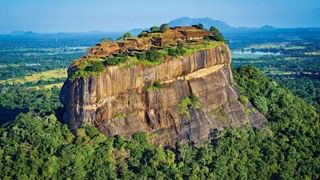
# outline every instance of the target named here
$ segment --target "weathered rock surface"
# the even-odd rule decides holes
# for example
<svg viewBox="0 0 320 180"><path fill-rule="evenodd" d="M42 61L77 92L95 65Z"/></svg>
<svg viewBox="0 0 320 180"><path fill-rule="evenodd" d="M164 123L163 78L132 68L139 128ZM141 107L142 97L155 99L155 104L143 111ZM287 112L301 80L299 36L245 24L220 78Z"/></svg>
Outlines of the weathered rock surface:
<svg viewBox="0 0 320 180"><path fill-rule="evenodd" d="M83 124L89 124L98 127L100 131L109 136L120 134L128 138L134 133L139 132L146 132L150 134L154 134L153 139L154 143L174 146L177 142L184 143L191 141L196 144L208 139L213 132L228 127L240 127L250 123L258 128L267 120L259 112L253 111L252 105L242 105L238 100L239 96L233 86L233 79L230 67L230 51L226 45L222 45L215 48L196 52L186 57L173 59L169 58L163 63L157 66L151 67L136 66L128 68L115 66L107 67L103 73L96 77L91 77L87 79L80 78L75 80L68 79L63 86L60 97L65 107L64 121L74 130ZM179 105L183 99L189 96L194 96L198 98L201 104L201 108L188 107L190 117L180 113ZM161 83L161 88L147 91L147 87L157 82Z"/></svg>

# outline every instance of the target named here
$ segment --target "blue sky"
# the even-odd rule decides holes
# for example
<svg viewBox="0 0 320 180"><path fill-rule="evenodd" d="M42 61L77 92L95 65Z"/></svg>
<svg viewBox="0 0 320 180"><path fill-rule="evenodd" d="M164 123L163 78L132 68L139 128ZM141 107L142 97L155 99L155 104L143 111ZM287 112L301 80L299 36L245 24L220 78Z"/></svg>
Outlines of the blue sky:
<svg viewBox="0 0 320 180"><path fill-rule="evenodd" d="M208 17L224 21L233 26L245 26L254 27L261 26L266 24L278 27L320 27L320 4L319 0L174 0L160 0L158 1L152 0L56 0L0 0L0 33L6 33L15 30L31 30L37 32L83 32L96 30L103 31L122 31L137 27L149 27L153 25L157 25L181 17Z"/></svg>

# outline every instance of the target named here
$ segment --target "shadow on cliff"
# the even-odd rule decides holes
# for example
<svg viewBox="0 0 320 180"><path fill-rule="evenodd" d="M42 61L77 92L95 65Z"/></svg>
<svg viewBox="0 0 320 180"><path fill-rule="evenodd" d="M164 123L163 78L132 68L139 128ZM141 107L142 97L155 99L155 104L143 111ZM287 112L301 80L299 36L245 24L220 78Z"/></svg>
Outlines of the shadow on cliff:
<svg viewBox="0 0 320 180"><path fill-rule="evenodd" d="M65 122L63 120L63 115L65 111L65 108L64 107L60 107L54 110L54 115L56 116L57 120L63 124L65 124Z"/></svg>

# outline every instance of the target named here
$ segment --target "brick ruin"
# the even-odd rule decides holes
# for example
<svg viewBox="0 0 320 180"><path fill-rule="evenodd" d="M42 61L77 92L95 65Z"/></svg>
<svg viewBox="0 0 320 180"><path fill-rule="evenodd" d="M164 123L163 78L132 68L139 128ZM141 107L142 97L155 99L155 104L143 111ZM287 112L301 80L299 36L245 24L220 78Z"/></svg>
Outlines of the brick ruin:
<svg viewBox="0 0 320 180"><path fill-rule="evenodd" d="M113 54L124 53L129 53L133 51L146 51L152 49L159 49L169 45L170 46L176 46L181 43L197 42L202 41L207 37L213 36L213 34L207 30L199 29L195 27L186 26L184 27L177 27L171 28L163 32L159 32L155 33L149 32L142 33L138 38L124 38L124 40L115 42L109 41L103 41L99 43L95 46L89 49L88 57L107 57Z"/></svg>

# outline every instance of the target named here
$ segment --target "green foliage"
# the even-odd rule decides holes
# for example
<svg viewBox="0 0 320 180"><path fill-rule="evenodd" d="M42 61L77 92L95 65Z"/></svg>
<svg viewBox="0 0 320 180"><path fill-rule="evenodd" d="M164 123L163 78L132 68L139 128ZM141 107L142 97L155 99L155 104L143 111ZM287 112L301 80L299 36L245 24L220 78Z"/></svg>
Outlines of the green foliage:
<svg viewBox="0 0 320 180"><path fill-rule="evenodd" d="M123 36L123 40L124 39L132 37L132 34L130 32L126 32Z"/></svg>
<svg viewBox="0 0 320 180"><path fill-rule="evenodd" d="M203 24L200 23L196 25L192 25L192 27L193 27L203 30L204 28Z"/></svg>
<svg viewBox="0 0 320 180"><path fill-rule="evenodd" d="M161 85L159 82L155 82L154 84L147 86L147 90L146 88L147 92L151 92L156 90L160 90L162 86Z"/></svg>
<svg viewBox="0 0 320 180"><path fill-rule="evenodd" d="M2 151L0 171L1 171L0 178L3 179L10 178L19 179L23 178L30 179L42 179L73 178L78 179L89 178L116 178L112 157L112 141L99 133L91 130L92 128L79 129L76 136L70 132L66 125L61 125L54 116L50 116L43 118L38 117L31 114L26 114L18 117L14 123L6 125L0 129L0 134L1 142L0 146Z"/></svg>
<svg viewBox="0 0 320 180"><path fill-rule="evenodd" d="M169 56L175 57L182 56L186 55L187 51L182 44L178 44L180 45L176 48L171 48L170 46L167 50Z"/></svg>
<svg viewBox="0 0 320 180"><path fill-rule="evenodd" d="M15 37L11 37L6 40L1 39L0 50L1 48L0 65L0 80L5 80L11 78L18 78L46 71L60 69L67 69L73 59L75 59L81 56L86 53L86 48L80 47L79 49L79 45L84 46L91 46L93 41L86 41L82 38L75 38L65 37L61 39L57 43L55 38L43 38L40 42L38 38L27 38L19 37L17 40Z"/></svg>
<svg viewBox="0 0 320 180"><path fill-rule="evenodd" d="M5 122L14 120L19 113L32 111L32 112L36 113L41 116L44 116L55 113L58 109L63 108L59 98L60 89L59 87L55 87L51 89L37 89L31 88L23 84L8 85L6 84L2 85L1 83L0 87L1 91L0 92L0 125Z"/></svg>
<svg viewBox="0 0 320 180"><path fill-rule="evenodd" d="M137 59L143 61L141 60L146 60L153 63L161 62L163 60L164 56L163 54L156 50L152 50L142 53L140 53L136 55Z"/></svg>
<svg viewBox="0 0 320 180"><path fill-rule="evenodd" d="M125 139L121 136L120 135L116 135L114 138L114 145L113 146L117 149L119 149L124 148L124 147L126 143Z"/></svg>
<svg viewBox="0 0 320 180"><path fill-rule="evenodd" d="M111 38L103 38L99 41L104 42L112 42L114 40Z"/></svg>
<svg viewBox="0 0 320 180"><path fill-rule="evenodd" d="M84 78L90 78L88 77L99 75L104 69L104 65L102 61L98 60L88 60L84 62L82 62L83 64L78 66L76 70L75 71L71 76L71 79Z"/></svg>
<svg viewBox="0 0 320 180"><path fill-rule="evenodd" d="M286 77L284 76L276 77L276 80L278 83L283 85L291 91L295 93L295 94L314 106L318 109L320 110L320 79L319 79L315 77L295 77L295 74L291 76ZM313 66L317 67L318 66L313 64L315 63L306 63L305 66L310 65L308 66ZM288 66L292 67L291 65ZM301 61L300 58L299 61Z"/></svg>
<svg viewBox="0 0 320 180"><path fill-rule="evenodd" d="M109 66L125 64L125 62L127 67L135 65L153 66L161 63L167 55L175 57L182 56L192 53L196 51L203 50L215 47L221 43L219 42L204 42L206 43L187 46L182 45L184 44L179 44L177 48L170 48L158 50L151 50L143 52L137 53L131 56L127 55L120 55L113 57L109 57L103 61L102 59L90 59L80 63L82 64L78 65L76 71L71 75L71 79L81 78L88 78L91 76L95 76L100 74L104 70L104 66Z"/></svg>
<svg viewBox="0 0 320 180"><path fill-rule="evenodd" d="M126 118L126 114L124 113L118 113L116 114L111 118L116 119L125 119Z"/></svg>
<svg viewBox="0 0 320 180"><path fill-rule="evenodd" d="M179 108L179 114L181 115L185 115L189 120L190 116L189 108L199 109L201 108L201 104L198 98L199 97L193 96L188 96L186 97L180 102L178 106Z"/></svg>
<svg viewBox="0 0 320 180"><path fill-rule="evenodd" d="M152 51L147 51L146 54L146 59L151 62L158 62L162 60L163 59L163 55L159 52L155 50L150 50Z"/></svg>
<svg viewBox="0 0 320 180"><path fill-rule="evenodd" d="M135 55L136 59L135 58L136 62L134 61L133 60L132 64L135 65L152 66L160 64L163 60L165 56L165 54L160 50L151 50L149 51L138 53Z"/></svg>
<svg viewBox="0 0 320 180"><path fill-rule="evenodd" d="M217 115L219 116L221 121L224 123L228 122L227 121L228 115L224 108L223 107L219 107L219 108L215 110Z"/></svg>
<svg viewBox="0 0 320 180"><path fill-rule="evenodd" d="M108 66L118 65L127 61L128 59L128 57L110 57L106 59L103 63L107 66L110 65Z"/></svg>
<svg viewBox="0 0 320 180"><path fill-rule="evenodd" d="M150 28L150 32L155 33L160 32L160 27L158 26L154 26Z"/></svg>
<svg viewBox="0 0 320 180"><path fill-rule="evenodd" d="M142 31L142 32L138 34L139 39L140 38L149 36L148 35L148 31Z"/></svg>
<svg viewBox="0 0 320 180"><path fill-rule="evenodd" d="M146 54L147 53L144 52L136 54L137 59L140 60L146 60L147 59Z"/></svg>
<svg viewBox="0 0 320 180"><path fill-rule="evenodd" d="M319 128L319 117L314 108L295 96L289 91L281 87L274 81L265 76L254 67L238 68L234 75L235 79L240 90L240 94L244 95L250 99L258 109L262 110L271 122L262 129L250 134L246 140L249 145L256 150L254 160L258 160L258 163L251 162L254 168L252 171L260 172L260 177L277 178L285 179L294 177L298 179L304 178L311 179L316 179L320 177L316 172L320 168L319 163L320 159L314 155L317 153L317 148L320 144L316 139L320 137ZM245 133L250 133L246 129ZM314 157L311 161L310 157ZM232 147L228 146L229 150Z"/></svg>
<svg viewBox="0 0 320 180"><path fill-rule="evenodd" d="M166 32L165 31L170 29L170 25L168 24L162 24L160 27L160 31L162 32Z"/></svg>
<svg viewBox="0 0 320 180"><path fill-rule="evenodd" d="M316 74L319 70L318 56L310 56L306 57L305 53L319 51L319 42L304 33L299 33L304 35L302 42L305 50L272 49L266 48L261 50L267 52L281 52L285 57L265 57L258 59L243 59L232 61L237 63L244 64L253 62L270 75L277 79L277 83L266 77L253 67L242 68L235 71L234 76L241 94L240 99L241 103L246 105L249 99L258 110L263 111L269 122L260 129L254 129L250 127L227 129L219 133L210 143L206 143L201 147L196 148L190 145L182 145L173 150L150 145L147 137L143 134L137 135L129 141L120 136L113 138L107 138L91 127L83 127L73 134L53 116L45 116L53 113L56 108L61 106L58 96L59 88L37 91L30 88L31 84L24 86L19 84L9 85L1 84L0 105L8 109L25 108L36 113L19 116L17 120L0 128L0 179L319 179L320 170L319 149L319 117L314 108L293 95L290 91L319 108L320 101L319 90L319 81ZM54 42L43 40L45 48L40 49L36 43L23 40L11 47L4 43L5 48L13 48L12 52L4 50L1 55L2 65L0 79L5 79L57 68L65 68L70 64L70 60L81 56L86 50L76 48L63 48L64 55L60 52L61 47L51 47L61 43L65 47L65 41ZM73 40L67 47L72 47L80 45L90 46L91 40L83 44L84 39L77 41ZM254 35L250 33L250 41L235 40L232 48L236 48L242 42L253 43ZM210 46L186 48L188 54ZM297 39L293 41L285 40L283 42L298 43ZM280 36L270 35L278 41ZM258 32L257 39L261 39L262 34ZM280 74L294 72L291 76ZM221 114L225 114L224 110L218 109ZM288 89L282 88L279 84L285 85ZM313 40L306 43L305 38ZM41 80L39 84L48 83ZM1 114L0 121L5 118ZM89 70L97 69L90 66ZM145 62L145 57L139 62ZM31 43L31 48L26 45ZM33 63L39 61L39 65Z"/></svg>
<svg viewBox="0 0 320 180"><path fill-rule="evenodd" d="M210 32L214 33L213 34L212 40L224 42L225 41L224 37L220 31L215 27L211 26L213 27L210 27Z"/></svg>
<svg viewBox="0 0 320 180"><path fill-rule="evenodd" d="M240 95L239 100L240 101L242 105L247 106L249 101L249 100L246 96Z"/></svg>
<svg viewBox="0 0 320 180"><path fill-rule="evenodd" d="M57 121L54 116L39 117L33 114L20 115L15 121L0 128L0 179L319 179L320 162L319 151L320 142L319 117L314 108L295 96L289 91L283 88L253 67L239 68L233 73L241 94L240 99L242 103L246 104L247 100L256 101L253 106L267 106L265 114L270 121L260 129L255 129L251 127L233 128L218 132L214 139L197 148L190 145L178 145L175 150L166 149L149 143L148 135L144 133L138 133L133 135L131 140L125 140L120 136L108 138L98 132L96 128L85 126L81 128L74 134L64 125ZM200 108L200 103L197 97L191 96L183 99L179 106L184 112L188 112L188 108ZM221 114L225 114L224 110L219 110Z"/></svg>
<svg viewBox="0 0 320 180"><path fill-rule="evenodd" d="M116 37L116 41L122 41L123 40L123 36L121 36L117 38Z"/></svg>
<svg viewBox="0 0 320 180"><path fill-rule="evenodd" d="M262 113L265 114L267 114L268 110L268 106L267 99L265 97L257 96L259 97L254 97L252 100L253 105Z"/></svg>
<svg viewBox="0 0 320 180"><path fill-rule="evenodd" d="M86 66L84 70L87 72L102 72L104 70L104 66L102 62L100 61L93 61L95 62L91 61L93 62L89 62L87 66Z"/></svg>

